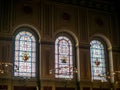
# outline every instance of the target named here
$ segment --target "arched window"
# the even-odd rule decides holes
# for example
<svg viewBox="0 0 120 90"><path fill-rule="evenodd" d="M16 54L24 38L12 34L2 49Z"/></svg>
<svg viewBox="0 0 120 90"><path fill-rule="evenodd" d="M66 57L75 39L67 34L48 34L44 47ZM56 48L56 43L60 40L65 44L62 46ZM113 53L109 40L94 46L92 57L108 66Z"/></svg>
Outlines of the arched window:
<svg viewBox="0 0 120 90"><path fill-rule="evenodd" d="M103 43L98 40L92 40L90 43L91 47L90 45L91 59L91 66L92 80L99 80L106 81L106 78L103 76L106 76L106 68L105 53L105 48L103 44Z"/></svg>
<svg viewBox="0 0 120 90"><path fill-rule="evenodd" d="M36 77L36 39L33 33L32 33L28 31L22 31L18 32L15 36L15 49L14 54L15 52L14 61L14 76L27 77Z"/></svg>
<svg viewBox="0 0 120 90"><path fill-rule="evenodd" d="M65 78L72 79L73 77L73 47L72 49L73 46L71 41L68 37L64 36L60 36L56 39L55 44L55 78Z"/></svg>

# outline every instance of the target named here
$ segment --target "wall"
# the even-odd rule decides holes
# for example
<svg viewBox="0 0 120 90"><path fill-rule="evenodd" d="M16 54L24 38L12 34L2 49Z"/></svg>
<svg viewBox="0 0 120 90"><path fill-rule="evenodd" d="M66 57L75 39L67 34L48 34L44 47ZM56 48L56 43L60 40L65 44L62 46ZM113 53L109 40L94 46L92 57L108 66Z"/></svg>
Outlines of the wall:
<svg viewBox="0 0 120 90"><path fill-rule="evenodd" d="M40 63L40 70L41 86L42 90L44 86L52 86L54 90L56 85L59 86L63 86L64 82L59 83L61 82L54 81L54 77L53 76L49 74L49 70L50 66L48 65L53 65L54 61L54 45L55 37L58 32L62 31L66 32L70 34L75 38L77 51L79 52L77 57L78 67L79 72L78 73L78 80L80 80L80 84L81 88L84 87L92 88L90 68L90 58L89 43L92 38L96 35L100 35L106 37L112 45L113 65L116 70L120 64L119 60L120 56L120 42L119 25L118 20L117 13L114 9L111 9L115 6L110 6L111 4L105 2L105 6L104 6L103 2L96 3L98 2L86 2L83 0L77 4L77 1L70 2L72 1L67 2L67 0L59 2L60 1L56 2L55 0L45 0L41 1L37 0L1 0L0 3L0 59L4 58L5 60L12 61L14 56L13 48L13 38L14 33L19 27L26 26L31 28L36 31L39 37L40 53L39 52L40 58L39 57ZM31 82L33 86L37 86L38 83L34 80L32 81L25 85L31 86ZM76 87L74 81L70 83L69 87ZM4 80L4 84L10 83L9 80L7 81ZM99 87L98 83L95 83L95 87L99 88ZM18 80L17 86L22 85ZM107 5L111 8L110 10L108 10ZM107 84L105 87L108 88ZM103 4L104 8L101 6ZM15 83L12 84L15 85Z"/></svg>

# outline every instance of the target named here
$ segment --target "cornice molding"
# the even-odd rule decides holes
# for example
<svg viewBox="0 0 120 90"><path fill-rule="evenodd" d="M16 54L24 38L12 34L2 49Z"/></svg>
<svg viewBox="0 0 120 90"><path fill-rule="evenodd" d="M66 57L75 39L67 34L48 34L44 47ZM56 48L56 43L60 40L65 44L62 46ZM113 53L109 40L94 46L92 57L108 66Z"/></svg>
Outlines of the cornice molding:
<svg viewBox="0 0 120 90"><path fill-rule="evenodd" d="M112 50L113 52L117 52L120 53L120 47L113 47Z"/></svg>
<svg viewBox="0 0 120 90"><path fill-rule="evenodd" d="M69 4L77 6L89 8L94 9L106 11L110 12L115 10L116 9L115 4L115 3L108 1L100 1L88 0L90 1L86 0L47 0L50 2L54 2L58 3Z"/></svg>
<svg viewBox="0 0 120 90"><path fill-rule="evenodd" d="M13 38L11 37L4 37L0 36L0 41L13 41Z"/></svg>
<svg viewBox="0 0 120 90"><path fill-rule="evenodd" d="M41 41L40 44L43 45L55 45L55 43L54 42L46 41Z"/></svg>

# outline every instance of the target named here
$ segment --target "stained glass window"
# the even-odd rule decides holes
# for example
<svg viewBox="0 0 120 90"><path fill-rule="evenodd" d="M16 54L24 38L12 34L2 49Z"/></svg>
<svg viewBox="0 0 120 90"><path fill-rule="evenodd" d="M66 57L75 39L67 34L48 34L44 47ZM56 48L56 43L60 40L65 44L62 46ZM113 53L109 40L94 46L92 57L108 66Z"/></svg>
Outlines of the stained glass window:
<svg viewBox="0 0 120 90"><path fill-rule="evenodd" d="M14 65L14 76L27 77L36 77L36 40L33 34L27 31L22 31L18 33L15 37L15 50Z"/></svg>
<svg viewBox="0 0 120 90"><path fill-rule="evenodd" d="M65 36L60 36L56 39L55 44L55 78L65 78L72 79L73 77L73 67L72 69L73 65L73 63L72 59L73 61L72 57L73 59L72 48L72 44L70 40Z"/></svg>
<svg viewBox="0 0 120 90"><path fill-rule="evenodd" d="M92 80L99 80L106 81L106 78L104 76L106 75L106 71L105 58L105 50L103 45L100 41L96 40L94 40L90 42L91 47L90 45L91 59L91 68L92 76Z"/></svg>

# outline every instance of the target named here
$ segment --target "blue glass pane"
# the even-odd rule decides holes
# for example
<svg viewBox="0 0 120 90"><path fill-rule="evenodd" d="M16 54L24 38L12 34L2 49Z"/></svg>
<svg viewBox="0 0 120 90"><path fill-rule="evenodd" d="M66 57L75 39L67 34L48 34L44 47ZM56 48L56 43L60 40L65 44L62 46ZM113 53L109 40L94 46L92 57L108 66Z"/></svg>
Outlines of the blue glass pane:
<svg viewBox="0 0 120 90"><path fill-rule="evenodd" d="M91 64L92 78L94 80L106 80L106 78L105 77L101 77L99 76L104 74L105 76L106 72L105 57L104 52L104 48L103 44L99 41L97 40L93 40L92 42L91 40L90 46L91 44L90 48L91 58Z"/></svg>

